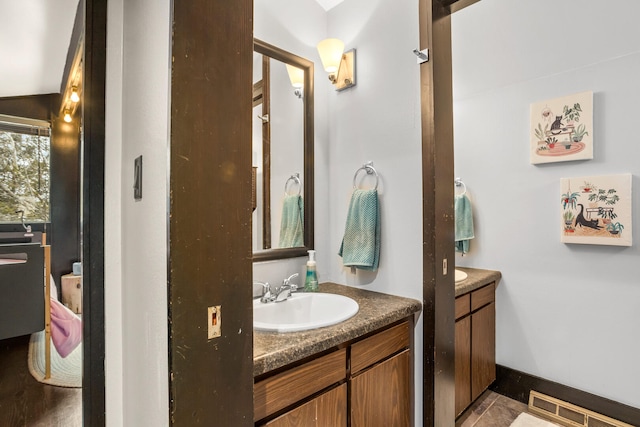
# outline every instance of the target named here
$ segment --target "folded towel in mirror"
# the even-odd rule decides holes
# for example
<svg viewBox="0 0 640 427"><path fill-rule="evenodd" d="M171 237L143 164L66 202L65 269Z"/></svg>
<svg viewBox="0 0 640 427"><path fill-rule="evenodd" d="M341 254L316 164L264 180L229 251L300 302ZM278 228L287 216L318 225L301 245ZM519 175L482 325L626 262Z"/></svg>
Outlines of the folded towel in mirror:
<svg viewBox="0 0 640 427"><path fill-rule="evenodd" d="M347 216L344 237L338 254L343 258L343 265L371 271L377 270L379 264L380 248L380 210L377 189L365 190L355 189L352 195Z"/></svg>
<svg viewBox="0 0 640 427"><path fill-rule="evenodd" d="M303 200L300 195L286 195L283 201L282 214L279 241L279 248L300 247L304 246L303 229L303 219L304 211Z"/></svg>
<svg viewBox="0 0 640 427"><path fill-rule="evenodd" d="M474 231L472 207L470 200L466 194L459 195L456 195L454 201L455 227L455 251L463 254L463 255L469 252L470 240L474 238Z"/></svg>

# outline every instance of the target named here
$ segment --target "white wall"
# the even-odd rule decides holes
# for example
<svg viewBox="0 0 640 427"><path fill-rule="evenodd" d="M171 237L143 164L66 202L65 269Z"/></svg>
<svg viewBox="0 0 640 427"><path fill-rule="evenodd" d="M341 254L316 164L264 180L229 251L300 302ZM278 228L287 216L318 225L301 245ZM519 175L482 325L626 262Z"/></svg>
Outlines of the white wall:
<svg viewBox="0 0 640 427"><path fill-rule="evenodd" d="M169 127L170 2L141 1L124 3L120 0L109 3L108 36L107 139L105 199L105 232L106 274L105 281L107 425L168 425L168 367L166 263L167 253L167 158ZM143 154L143 200L133 200L133 159Z"/></svg>
<svg viewBox="0 0 640 427"><path fill-rule="evenodd" d="M418 3L414 0L349 0L328 11L328 35L345 41L345 49L357 48L357 86L338 93L325 81L326 77L317 80L317 91L329 90L329 187L331 197L328 212L330 223L328 237L329 275L328 280L370 290L414 298L422 302L423 273L422 252L422 167L419 68L412 50L419 46L418 16ZM379 270L374 273L357 270L355 274L343 267L342 260L337 254L342 240L355 171L367 161L372 161L379 174L379 193L381 208L381 245ZM421 315L415 330L415 345L416 425L422 425L423 328Z"/></svg>
<svg viewBox="0 0 640 427"><path fill-rule="evenodd" d="M109 28L107 40L105 135L105 234L104 238L105 260L105 381L106 425L111 426L123 426L123 384L122 335L123 331L122 318L122 163L122 114L123 18L123 0L113 0L108 2L108 13L107 20Z"/></svg>
<svg viewBox="0 0 640 427"><path fill-rule="evenodd" d="M497 363L640 408L640 364L636 363L640 347L635 327L640 323L640 287L635 266L640 254L637 231L631 248L561 244L559 230L560 177L633 173L633 215L637 223L639 209L638 178L640 167L635 127L640 86L640 29L636 23L640 5L632 0L618 0L614 6L596 0L534 1L483 0L453 16L453 47L456 177L461 176L474 200L476 235L469 255L455 260L460 265L501 270L504 277L497 288ZM535 165L529 164L529 109L530 103L587 90L594 91L594 160Z"/></svg>

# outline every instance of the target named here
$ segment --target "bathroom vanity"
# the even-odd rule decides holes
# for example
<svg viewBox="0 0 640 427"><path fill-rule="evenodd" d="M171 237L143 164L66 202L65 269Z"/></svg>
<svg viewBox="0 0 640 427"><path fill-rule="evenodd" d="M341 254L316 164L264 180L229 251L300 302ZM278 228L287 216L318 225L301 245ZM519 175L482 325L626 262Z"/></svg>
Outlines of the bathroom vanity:
<svg viewBox="0 0 640 427"><path fill-rule="evenodd" d="M350 297L358 303L359 311L354 317L333 326L300 332L281 333L254 331L254 420L256 425L273 427L305 425L326 426L359 426L380 425L411 426L413 418L413 339L414 317L421 309L420 301L329 283L322 283L319 292L334 293Z"/></svg>
<svg viewBox="0 0 640 427"><path fill-rule="evenodd" d="M456 283L455 297L455 408L456 416L461 414L495 380L496 371L495 366L495 288L502 274L498 271L466 268L458 268L468 274L467 278L460 282Z"/></svg>

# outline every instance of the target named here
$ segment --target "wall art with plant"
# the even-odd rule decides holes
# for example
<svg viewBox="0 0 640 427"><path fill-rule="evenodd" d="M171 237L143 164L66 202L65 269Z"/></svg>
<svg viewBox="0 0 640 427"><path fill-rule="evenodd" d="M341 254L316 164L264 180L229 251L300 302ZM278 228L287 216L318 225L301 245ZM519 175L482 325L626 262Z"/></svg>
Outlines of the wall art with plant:
<svg viewBox="0 0 640 427"><path fill-rule="evenodd" d="M531 104L530 111L530 160L532 164L593 159L593 92L588 91L562 97L538 102Z"/></svg>
<svg viewBox="0 0 640 427"><path fill-rule="evenodd" d="M561 183L560 205L561 219L561 241L565 243L596 244L601 245L632 246L632 206L631 193L632 174L622 174L620 175L596 176L573 178L562 178Z"/></svg>

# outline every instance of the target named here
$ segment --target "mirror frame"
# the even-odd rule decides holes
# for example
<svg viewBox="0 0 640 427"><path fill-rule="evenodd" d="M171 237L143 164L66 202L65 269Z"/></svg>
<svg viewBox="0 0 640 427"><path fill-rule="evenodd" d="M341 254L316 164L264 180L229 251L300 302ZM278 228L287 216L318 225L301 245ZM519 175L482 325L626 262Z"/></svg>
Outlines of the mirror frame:
<svg viewBox="0 0 640 427"><path fill-rule="evenodd" d="M299 247L258 250L253 252L253 262L306 256L308 250L314 249L314 86L314 66L313 62L258 39L254 39L254 51L282 62L304 70L303 106L304 110L303 117L303 125L304 163L303 167L304 175L304 229L303 233L304 241L304 246Z"/></svg>

